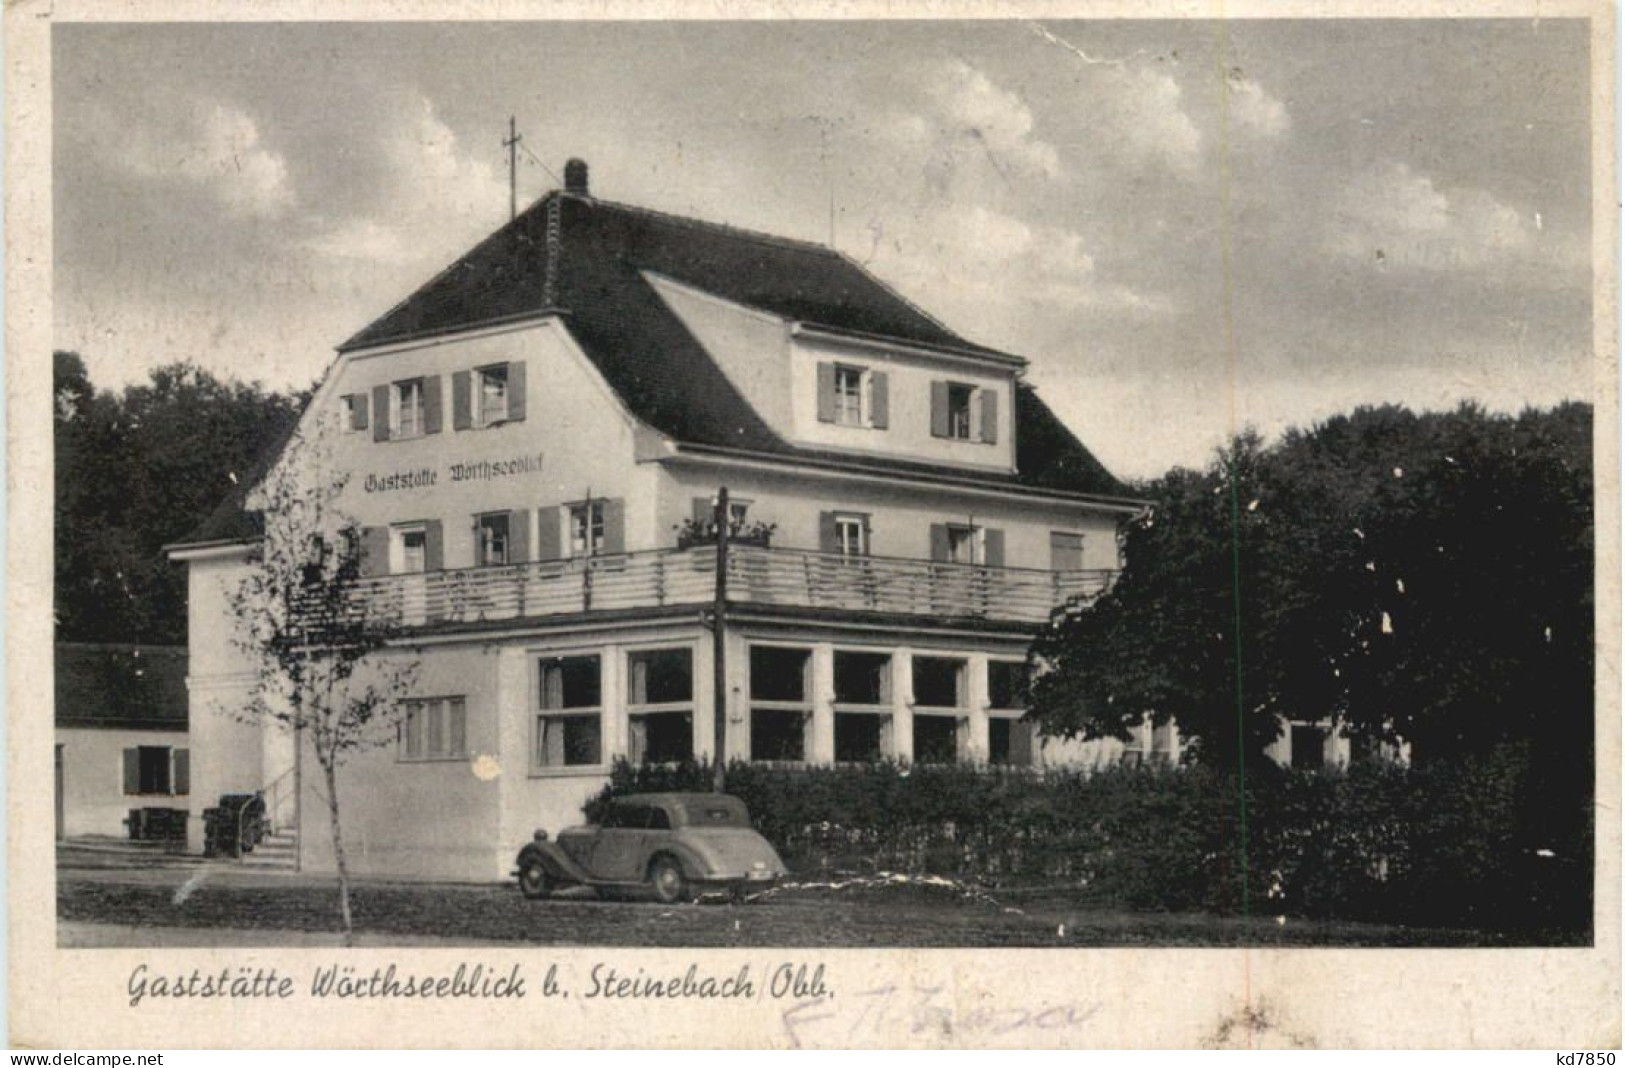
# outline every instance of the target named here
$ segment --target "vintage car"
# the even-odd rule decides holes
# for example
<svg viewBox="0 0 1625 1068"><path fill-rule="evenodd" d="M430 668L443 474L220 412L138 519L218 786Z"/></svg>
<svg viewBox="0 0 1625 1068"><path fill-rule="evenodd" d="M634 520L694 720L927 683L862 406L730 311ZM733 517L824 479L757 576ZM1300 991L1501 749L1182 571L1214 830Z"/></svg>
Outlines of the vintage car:
<svg viewBox="0 0 1625 1068"><path fill-rule="evenodd" d="M544 899L555 889L579 885L610 892L645 889L665 904L683 901L698 892L723 892L740 901L751 889L768 887L787 870L771 844L752 828L745 803L733 796L702 793L629 794L611 800L601 823L567 828L550 841L545 830L539 829L517 857L516 872L520 888L527 898Z"/></svg>

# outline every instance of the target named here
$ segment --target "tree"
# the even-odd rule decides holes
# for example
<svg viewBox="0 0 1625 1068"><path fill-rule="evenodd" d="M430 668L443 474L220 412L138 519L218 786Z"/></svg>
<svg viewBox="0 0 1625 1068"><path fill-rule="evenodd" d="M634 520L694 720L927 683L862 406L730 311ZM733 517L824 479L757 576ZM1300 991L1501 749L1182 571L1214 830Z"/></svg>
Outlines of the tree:
<svg viewBox="0 0 1625 1068"><path fill-rule="evenodd" d="M220 379L190 363L175 363L153 369L147 380L116 393L95 389L77 353L54 353L56 614L58 638L63 640L183 643L186 639L186 575L164 558L163 546L189 538L292 428L309 395L267 392L262 386Z"/></svg>
<svg viewBox="0 0 1625 1068"><path fill-rule="evenodd" d="M1053 669L1034 684L1035 717L1045 734L1074 737L1122 736L1144 716L1177 720L1202 759L1222 764L1259 758L1285 718L1336 719L1360 742L1378 739L1409 742L1415 760L1449 758L1511 744L1531 745L1539 758L1589 785L1593 700L1591 411L1585 404L1566 404L1550 411L1493 417L1472 406L1419 416L1400 407L1363 408L1262 447L1255 435L1240 436L1204 472L1174 471L1144 489L1155 505L1123 530L1124 569L1115 586L1092 606L1038 638L1033 657Z"/></svg>
<svg viewBox="0 0 1625 1068"><path fill-rule="evenodd" d="M293 731L297 746L309 745L321 772L339 889L341 923L347 945L353 940L349 873L344 845L338 771L352 755L389 743L417 669L417 660L395 646L398 619L376 596L368 596L361 583L359 529L338 507L346 479L331 472L319 447L296 435L256 492L265 518L265 533L231 602L239 625L237 644L258 666L248 704L236 714L249 721Z"/></svg>

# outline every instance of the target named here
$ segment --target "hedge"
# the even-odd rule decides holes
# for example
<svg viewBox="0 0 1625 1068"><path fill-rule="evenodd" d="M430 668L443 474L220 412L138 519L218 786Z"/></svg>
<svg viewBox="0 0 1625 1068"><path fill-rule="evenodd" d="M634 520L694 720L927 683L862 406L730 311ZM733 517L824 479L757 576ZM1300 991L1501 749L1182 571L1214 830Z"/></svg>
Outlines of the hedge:
<svg viewBox="0 0 1625 1068"><path fill-rule="evenodd" d="M757 829L772 842L797 876L873 871L942 875L990 887L1066 886L1087 903L1141 910L1202 910L1473 927L1589 941L1591 926L1591 812L1574 799L1557 807L1527 796L1528 761L1522 750L1510 750L1453 764L1414 769L1380 763L1327 772L1286 771L1271 766L1247 770L1244 849L1240 776L1202 767L1030 772L957 766L907 768L894 764L792 768L733 762L727 772L727 791L745 800ZM710 790L713 770L705 764L641 767L618 762L607 787L584 807L593 820L610 796L634 792Z"/></svg>

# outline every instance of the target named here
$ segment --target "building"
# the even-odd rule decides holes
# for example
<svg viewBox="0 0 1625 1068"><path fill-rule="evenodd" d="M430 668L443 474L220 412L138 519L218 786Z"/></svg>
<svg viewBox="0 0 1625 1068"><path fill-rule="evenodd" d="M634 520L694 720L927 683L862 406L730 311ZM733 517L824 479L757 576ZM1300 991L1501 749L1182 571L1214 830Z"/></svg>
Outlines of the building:
<svg viewBox="0 0 1625 1068"><path fill-rule="evenodd" d="M706 619L716 588L713 503L726 486L734 536L727 571L724 694L728 758L819 763L874 760L1032 765L1122 760L1120 742L1041 746L1021 716L1025 649L1053 612L1099 595L1118 566L1117 523L1141 508L1022 380L1026 360L963 339L835 250L599 200L589 193L584 163L571 161L563 190L549 194L341 346L301 429L324 437L348 478L344 507L363 527L359 549L368 591L408 625L420 688L393 744L347 767L346 841L357 870L450 878L501 879L532 829L573 824L617 757L657 763L713 753L716 642ZM322 808L299 788L289 739L218 714L240 699L253 677L232 640L229 603L254 535L251 515L227 506L195 540L171 551L189 566L196 816L223 794L262 789L279 827ZM1174 758L1178 735L1164 727L1128 746L1130 759ZM329 866L325 823L308 822L298 848L305 868Z"/></svg>
<svg viewBox="0 0 1625 1068"><path fill-rule="evenodd" d="M174 820L145 817L148 812L186 812L190 809L187 673L187 650L172 647L58 642L55 648L55 805L57 838L92 836L127 837L133 830L144 837L161 837ZM134 829L130 824L132 812L139 812Z"/></svg>

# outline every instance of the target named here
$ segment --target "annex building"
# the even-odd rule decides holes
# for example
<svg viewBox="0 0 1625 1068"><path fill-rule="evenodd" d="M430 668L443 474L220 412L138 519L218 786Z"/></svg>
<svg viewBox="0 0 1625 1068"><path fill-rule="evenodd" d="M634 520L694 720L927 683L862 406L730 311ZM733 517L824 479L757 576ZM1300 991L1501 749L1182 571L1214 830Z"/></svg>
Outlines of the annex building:
<svg viewBox="0 0 1625 1068"><path fill-rule="evenodd" d="M358 757L344 768L346 849L357 872L475 880L506 878L515 851L535 830L580 822L582 802L602 787L615 760L666 762L712 755L715 709L723 704L728 759L818 764L875 760L1019 765L1175 758L1177 731L1148 729L1131 744L1041 745L1022 718L1026 646L1054 612L1098 596L1118 568L1117 523L1140 507L1023 380L1026 360L964 339L836 250L604 201L590 194L585 164L570 162L565 182L342 345L300 428L323 437L348 479L343 507L360 523L365 591L398 614L419 668L415 694L394 743ZM303 786L289 737L224 715L249 690L253 667L234 643L230 600L256 535L251 514L227 505L192 543L171 550L190 570L191 833L220 795L262 791L279 830L305 819L298 852L305 869L329 867L324 806L306 796L319 778L310 759ZM709 624L718 576L713 504L726 486L730 513L725 622L719 637ZM718 645L725 654L724 694L713 681Z"/></svg>

